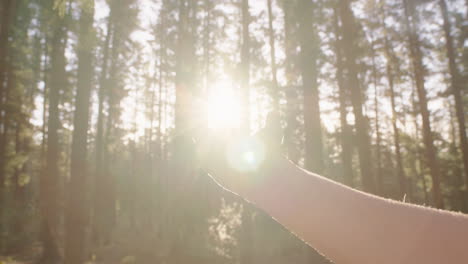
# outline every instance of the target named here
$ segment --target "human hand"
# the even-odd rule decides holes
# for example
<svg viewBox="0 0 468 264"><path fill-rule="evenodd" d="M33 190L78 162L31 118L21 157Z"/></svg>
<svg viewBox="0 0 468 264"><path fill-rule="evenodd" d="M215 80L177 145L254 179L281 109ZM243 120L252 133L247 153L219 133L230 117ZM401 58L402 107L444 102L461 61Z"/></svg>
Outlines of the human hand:
<svg viewBox="0 0 468 264"><path fill-rule="evenodd" d="M247 193L262 183L265 177L267 177L272 167L282 160L281 155L281 147L282 133L278 114L270 113L267 118L264 128L252 136L245 136L237 130L232 130L210 134L211 133L207 133L197 141L197 155L199 164L203 171L213 178L221 186L233 192L245 197Z"/></svg>

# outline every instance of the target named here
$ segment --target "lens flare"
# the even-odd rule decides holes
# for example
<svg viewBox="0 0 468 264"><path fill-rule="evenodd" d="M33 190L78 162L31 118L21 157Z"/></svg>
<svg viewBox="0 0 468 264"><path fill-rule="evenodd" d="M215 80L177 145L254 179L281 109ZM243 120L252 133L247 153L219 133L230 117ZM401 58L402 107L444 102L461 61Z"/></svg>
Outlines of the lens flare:
<svg viewBox="0 0 468 264"><path fill-rule="evenodd" d="M262 142L254 138L241 138L234 141L228 145L226 154L229 165L231 168L241 172L251 172L257 170L261 165L265 158L265 148Z"/></svg>
<svg viewBox="0 0 468 264"><path fill-rule="evenodd" d="M256 163L255 162L255 153L252 151L245 151L247 152L243 153L243 157L245 161L246 162L250 164Z"/></svg>

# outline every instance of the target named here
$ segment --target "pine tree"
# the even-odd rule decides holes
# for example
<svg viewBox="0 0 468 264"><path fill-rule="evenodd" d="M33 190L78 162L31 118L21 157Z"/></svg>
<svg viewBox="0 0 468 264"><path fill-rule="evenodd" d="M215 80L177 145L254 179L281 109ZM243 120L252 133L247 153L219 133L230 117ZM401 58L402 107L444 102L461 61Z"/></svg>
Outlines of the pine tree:
<svg viewBox="0 0 468 264"><path fill-rule="evenodd" d="M339 12L342 25L343 41L343 54L345 58L345 64L349 86L355 122L357 146L358 150L362 182L365 191L372 193L376 192L375 180L373 176L372 167L369 161L371 159L370 144L369 140L367 119L362 110L363 105L362 94L362 89L358 77L356 57L357 41L356 37L357 27L353 13L350 7L350 0L340 0L339 5Z"/></svg>
<svg viewBox="0 0 468 264"><path fill-rule="evenodd" d="M87 182L88 178L87 147L87 140L89 119L91 87L93 79L94 31L93 33L94 0L81 3L79 27L79 41L77 49L78 59L77 88L75 105L74 124L71 155L71 176L68 191L67 205L65 218L66 222L65 262L71 264L75 263L78 264L84 262L85 252L85 238L88 215L86 193Z"/></svg>
<svg viewBox="0 0 468 264"><path fill-rule="evenodd" d="M319 42L314 24L314 18L317 14L313 3L305 0L301 0L298 4L299 36L300 50L300 64L304 97L304 122L306 139L305 144L306 155L305 166L307 169L317 173L322 173L324 168L323 158L322 134L319 101L318 76L318 66L317 61L319 56L318 52Z"/></svg>
<svg viewBox="0 0 468 264"><path fill-rule="evenodd" d="M381 19L380 24L382 25L384 32L384 50L385 56L387 60L386 65L386 75L390 97L391 104L393 137L394 137L395 156L397 167L397 172L399 184L400 196L401 198L405 195L407 191L406 182L406 177L403 165L400 142L400 132L397 124L398 118L396 107L396 94L394 85L395 83L395 74L396 60L392 45L389 40L387 34L387 30L385 22L386 16L385 10L383 4L381 4Z"/></svg>
<svg viewBox="0 0 468 264"><path fill-rule="evenodd" d="M444 203L440 188L440 173L439 169L431 126L429 110L427 104L427 94L425 89L424 70L424 66L422 60L422 55L420 47L420 42L415 29L418 27L419 22L415 10L414 3L404 0L405 20L406 28L408 36L410 55L411 59L419 102L419 107L422 119L422 127L423 139L425 147L427 165L429 166L432 179L433 188L432 189L434 200L434 205L439 208L444 208Z"/></svg>
<svg viewBox="0 0 468 264"><path fill-rule="evenodd" d="M348 111L347 110L347 93L345 85L344 64L342 54L343 50L342 35L341 28L339 24L338 10L335 6L333 14L333 26L335 34L334 53L335 51L335 63L336 71L335 76L339 91L339 101L340 123L341 130L340 132L341 150L342 172L342 177L345 184L352 187L353 185L352 151L352 146L351 142L352 132L347 120Z"/></svg>
<svg viewBox="0 0 468 264"><path fill-rule="evenodd" d="M458 68L456 61L456 57L454 43L451 31L451 25L447 8L447 4L445 0L439 0L439 6L440 6L443 19L443 28L445 36L445 42L448 61L448 67L450 75L450 89L454 98L455 102L456 117L457 117L459 131L458 131L460 143L460 147L462 151L463 164L464 168L466 185L468 186L468 144L466 134L466 130L464 112L464 104L462 94L462 80Z"/></svg>

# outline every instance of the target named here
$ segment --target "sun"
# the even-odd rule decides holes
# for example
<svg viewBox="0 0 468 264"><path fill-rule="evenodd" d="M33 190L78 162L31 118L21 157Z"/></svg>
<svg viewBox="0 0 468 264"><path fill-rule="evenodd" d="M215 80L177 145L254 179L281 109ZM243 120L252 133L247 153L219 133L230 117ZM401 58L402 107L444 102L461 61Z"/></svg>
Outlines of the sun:
<svg viewBox="0 0 468 264"><path fill-rule="evenodd" d="M204 100L205 109L204 110L207 122L208 128L214 130L231 129L239 127L241 122L241 104L237 93L235 93L232 87L232 83L227 80L224 80L211 84L209 91Z"/></svg>

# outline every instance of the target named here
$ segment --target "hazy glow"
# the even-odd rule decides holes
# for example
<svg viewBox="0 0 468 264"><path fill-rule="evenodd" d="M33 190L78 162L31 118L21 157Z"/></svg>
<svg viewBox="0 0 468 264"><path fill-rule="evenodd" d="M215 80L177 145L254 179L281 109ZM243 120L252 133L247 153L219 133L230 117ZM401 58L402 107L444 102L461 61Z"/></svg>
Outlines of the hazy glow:
<svg viewBox="0 0 468 264"><path fill-rule="evenodd" d="M256 163L255 162L255 153L252 151L246 151L243 155L243 157L245 161L246 162L250 164Z"/></svg>
<svg viewBox="0 0 468 264"><path fill-rule="evenodd" d="M241 115L240 101L237 96L233 91L231 84L228 80L223 80L223 81L215 83L211 86L210 91L204 104L205 110L208 126L211 129L217 130L221 129L238 128L240 124L240 113Z"/></svg>
<svg viewBox="0 0 468 264"><path fill-rule="evenodd" d="M255 138L245 137L234 140L228 145L226 154L228 162L230 167L236 170L243 172L249 172L257 170L261 165L265 158L265 146L262 142Z"/></svg>

